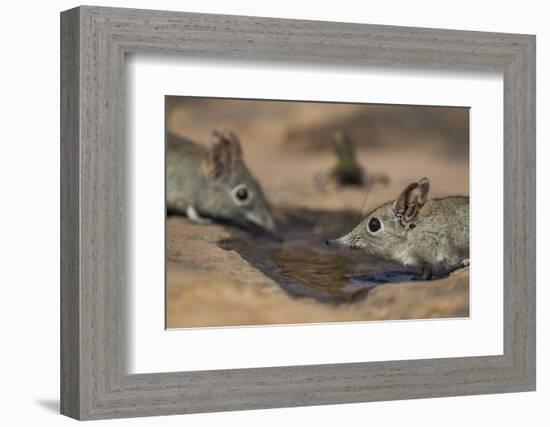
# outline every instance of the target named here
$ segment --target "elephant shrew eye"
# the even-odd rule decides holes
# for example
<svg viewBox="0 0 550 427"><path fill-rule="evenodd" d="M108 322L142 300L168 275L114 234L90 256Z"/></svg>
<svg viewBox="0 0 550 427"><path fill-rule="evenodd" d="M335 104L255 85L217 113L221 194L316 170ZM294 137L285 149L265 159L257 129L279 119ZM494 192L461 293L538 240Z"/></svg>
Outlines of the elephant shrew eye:
<svg viewBox="0 0 550 427"><path fill-rule="evenodd" d="M236 193L236 196L239 200L244 201L248 198L248 193L247 189L243 187L244 188L240 188Z"/></svg>
<svg viewBox="0 0 550 427"><path fill-rule="evenodd" d="M369 220L368 224L368 228L371 233L375 233L381 229L381 223L379 219L375 217L373 217Z"/></svg>

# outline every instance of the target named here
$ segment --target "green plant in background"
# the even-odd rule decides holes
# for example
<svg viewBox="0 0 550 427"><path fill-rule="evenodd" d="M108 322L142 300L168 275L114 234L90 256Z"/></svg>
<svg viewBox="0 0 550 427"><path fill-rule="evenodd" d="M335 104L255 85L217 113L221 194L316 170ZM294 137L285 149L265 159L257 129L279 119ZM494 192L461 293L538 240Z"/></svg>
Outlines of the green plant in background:
<svg viewBox="0 0 550 427"><path fill-rule="evenodd" d="M344 133L340 131L336 131L333 137L333 146L335 157L335 163L330 172L329 173L329 180L333 180L339 185L353 185L360 186L364 184L364 173L356 158L354 145L351 139Z"/></svg>

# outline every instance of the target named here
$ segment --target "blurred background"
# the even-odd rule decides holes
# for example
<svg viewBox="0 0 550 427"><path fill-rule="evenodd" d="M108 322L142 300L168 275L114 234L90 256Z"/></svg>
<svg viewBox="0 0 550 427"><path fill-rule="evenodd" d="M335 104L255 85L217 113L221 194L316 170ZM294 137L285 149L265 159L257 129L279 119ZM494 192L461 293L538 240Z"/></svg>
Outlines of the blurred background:
<svg viewBox="0 0 550 427"><path fill-rule="evenodd" d="M385 174L389 179L388 185L382 188L372 188L367 201L372 207L384 199L393 199L398 191L410 182L427 175L431 181L431 196L469 193L469 108L427 106L404 106L281 101L240 100L207 98L167 97L167 130L206 144L213 129L230 129L240 137L247 165L262 184L270 200L276 204L297 204L316 208L339 209L360 209L364 198L364 189L346 188L321 193L315 192L315 177L330 170L334 166L333 139L335 132L344 132L354 144L358 160L367 175Z"/></svg>

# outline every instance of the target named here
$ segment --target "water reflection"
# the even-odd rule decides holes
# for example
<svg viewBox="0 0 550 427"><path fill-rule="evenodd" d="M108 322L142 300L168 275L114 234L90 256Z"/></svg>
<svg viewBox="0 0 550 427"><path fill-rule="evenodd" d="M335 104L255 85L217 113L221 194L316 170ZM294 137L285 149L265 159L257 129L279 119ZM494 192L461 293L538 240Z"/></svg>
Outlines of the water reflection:
<svg viewBox="0 0 550 427"><path fill-rule="evenodd" d="M295 221L296 213L286 211L287 221L283 228L284 234L284 242L278 243L262 238L254 238L240 232L235 232L232 239L221 242L221 246L229 250L235 250L257 268L277 282L292 295L311 297L321 301L341 303L352 302L367 296L369 291L382 284L408 282L421 279L419 275L413 272L405 271L398 265L376 258L370 257L360 251L343 248L327 247L324 243L328 237L343 234L344 230L340 224L352 223L349 212L300 211L301 221ZM356 213L353 218L358 218Z"/></svg>

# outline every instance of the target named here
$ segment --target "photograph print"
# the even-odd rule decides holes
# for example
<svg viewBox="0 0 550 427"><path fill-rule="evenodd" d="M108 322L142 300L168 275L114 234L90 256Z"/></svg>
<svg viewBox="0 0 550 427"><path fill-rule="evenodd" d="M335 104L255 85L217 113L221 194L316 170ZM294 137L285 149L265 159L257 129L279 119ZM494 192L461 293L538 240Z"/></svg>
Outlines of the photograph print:
<svg viewBox="0 0 550 427"><path fill-rule="evenodd" d="M165 96L166 225L166 328L222 327L469 317L469 107L368 104Z"/></svg>

